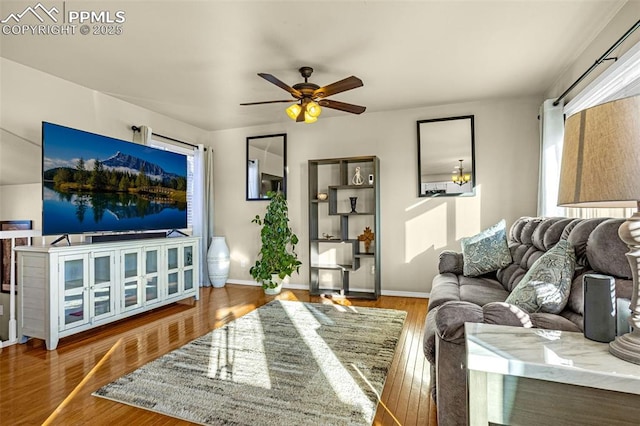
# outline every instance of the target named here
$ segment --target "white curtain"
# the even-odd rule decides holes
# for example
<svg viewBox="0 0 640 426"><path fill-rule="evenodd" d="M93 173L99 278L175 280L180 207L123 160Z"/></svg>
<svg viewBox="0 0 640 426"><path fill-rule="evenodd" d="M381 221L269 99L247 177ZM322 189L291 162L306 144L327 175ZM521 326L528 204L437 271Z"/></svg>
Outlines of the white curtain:
<svg viewBox="0 0 640 426"><path fill-rule="evenodd" d="M259 198L260 186L258 159L249 159L247 164L248 176L248 198Z"/></svg>
<svg viewBox="0 0 640 426"><path fill-rule="evenodd" d="M193 217L193 235L201 237L200 262L200 266L201 286L211 286L208 273L207 262L207 250L213 236L213 206L213 153L211 148L205 149L203 145L199 145L197 150L194 153L194 183L193 208L194 212Z"/></svg>
<svg viewBox="0 0 640 426"><path fill-rule="evenodd" d="M568 117L580 111L605 102L633 95L640 94L640 42L638 42L583 89L564 107L560 103L557 107L553 107L553 100L548 100L543 103L540 112L541 153L540 158L540 174L538 198L538 215L545 216L563 216L581 218L608 217L629 217L633 214L635 209L612 208L561 208L556 206L558 190L564 128L563 114Z"/></svg>
<svg viewBox="0 0 640 426"><path fill-rule="evenodd" d="M564 114L568 117L583 110L603 103L630 96L640 94L640 41L627 51L575 96L564 108ZM632 216L636 209L632 208L567 208L565 215L569 217L585 218L604 217L611 217L626 218Z"/></svg>
<svg viewBox="0 0 640 426"><path fill-rule="evenodd" d="M540 137L541 139L538 199L538 216L552 217L566 215L566 209L557 206L560 171L560 165L562 153L564 132L563 103L561 102L556 106L553 105L555 99L547 99L540 108Z"/></svg>

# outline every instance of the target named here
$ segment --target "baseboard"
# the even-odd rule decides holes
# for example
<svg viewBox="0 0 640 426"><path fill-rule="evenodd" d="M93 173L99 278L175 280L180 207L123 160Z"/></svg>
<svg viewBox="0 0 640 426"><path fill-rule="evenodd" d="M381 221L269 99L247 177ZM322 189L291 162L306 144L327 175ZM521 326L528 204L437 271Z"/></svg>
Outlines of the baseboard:
<svg viewBox="0 0 640 426"><path fill-rule="evenodd" d="M419 298L423 298L427 299L430 298L430 293L426 292L412 292L400 291L386 290L382 290L381 293L384 296L400 297Z"/></svg>
<svg viewBox="0 0 640 426"><path fill-rule="evenodd" d="M386 290L382 290L381 295L385 296L398 297L421 298L429 299L431 293L425 292L410 292L402 291ZM233 284L245 285L254 286L260 286L257 282L252 280L248 280L228 279L226 283ZM304 290L308 290L308 285L304 284L290 283L282 287L288 289ZM356 287L351 289L355 291L359 291Z"/></svg>

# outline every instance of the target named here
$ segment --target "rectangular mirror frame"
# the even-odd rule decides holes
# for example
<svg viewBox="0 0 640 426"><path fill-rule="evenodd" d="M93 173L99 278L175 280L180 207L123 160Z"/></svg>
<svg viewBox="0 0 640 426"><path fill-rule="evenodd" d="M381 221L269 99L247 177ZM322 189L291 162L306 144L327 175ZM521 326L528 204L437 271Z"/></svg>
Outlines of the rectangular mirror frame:
<svg viewBox="0 0 640 426"><path fill-rule="evenodd" d="M280 188L286 198L286 180L287 158L287 137L286 133L265 135L251 136L246 138L246 155L245 159L246 171L246 185L245 189L246 201L258 201L269 200L270 198L266 197L266 191L271 190L276 188L268 188L264 187L265 183L265 179L269 180L270 176L275 184L281 183ZM282 177L274 174L264 173L260 172L258 187L257 189L258 193L257 197L252 195L250 189L250 168L249 164L250 158L250 149L252 146L252 142L263 141L269 138L282 138L281 157L282 155L282 166L278 165L272 169L282 170ZM276 153L271 152L270 155L280 155L280 148ZM256 188L252 189L255 193ZM266 151L265 155L270 153Z"/></svg>
<svg viewBox="0 0 640 426"><path fill-rule="evenodd" d="M421 120L417 121L417 152L418 156L417 161L418 165L417 176L417 189L418 197L466 196L470 196L475 195L475 187L476 181L475 172L476 168L475 159L475 142L474 119L474 115L466 115L464 116L459 116L431 119ZM471 164L470 173L470 191L451 193L441 192L425 193L422 189L422 183L436 183L434 182L422 182L423 167L422 156L426 152L427 148L422 146L422 139L421 126L433 123L450 122L457 120L468 120L470 133L469 140L464 140L460 143L468 143L468 152L470 155ZM451 172L458 164L460 154L452 154L452 157L445 160L451 163L451 169L447 173L449 176L449 181L452 185L456 185L451 180ZM467 165L466 170L469 170Z"/></svg>

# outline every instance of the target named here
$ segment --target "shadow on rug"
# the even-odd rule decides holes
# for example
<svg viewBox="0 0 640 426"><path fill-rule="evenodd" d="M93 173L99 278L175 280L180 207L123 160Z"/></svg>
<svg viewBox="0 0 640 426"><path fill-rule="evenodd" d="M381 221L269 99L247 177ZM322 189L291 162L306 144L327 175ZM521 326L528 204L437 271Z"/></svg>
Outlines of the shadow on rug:
<svg viewBox="0 0 640 426"><path fill-rule="evenodd" d="M94 395L201 424L250 425L371 425L406 315L404 311L275 300L153 361L97 390Z"/></svg>

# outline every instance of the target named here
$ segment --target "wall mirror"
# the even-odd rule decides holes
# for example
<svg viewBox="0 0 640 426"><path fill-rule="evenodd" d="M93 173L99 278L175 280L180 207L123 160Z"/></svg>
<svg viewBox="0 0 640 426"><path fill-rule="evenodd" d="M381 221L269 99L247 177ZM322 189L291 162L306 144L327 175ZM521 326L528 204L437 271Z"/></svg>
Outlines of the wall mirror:
<svg viewBox="0 0 640 426"><path fill-rule="evenodd" d="M269 199L266 192L281 190L286 197L286 134L271 134L273 135L252 136L246 138L246 200L248 201Z"/></svg>
<svg viewBox="0 0 640 426"><path fill-rule="evenodd" d="M417 121L418 157L418 197L470 195L474 194L475 180L474 139L474 115L450 117Z"/></svg>

